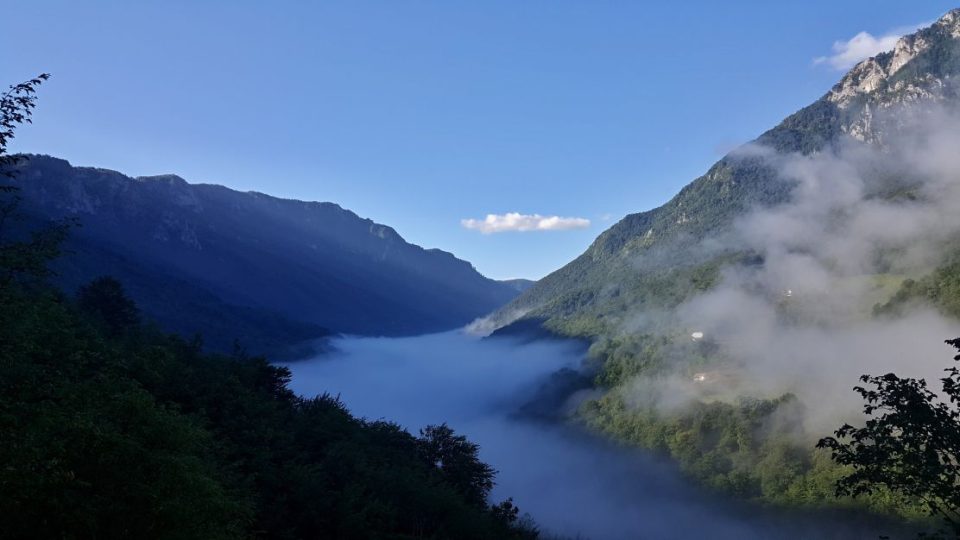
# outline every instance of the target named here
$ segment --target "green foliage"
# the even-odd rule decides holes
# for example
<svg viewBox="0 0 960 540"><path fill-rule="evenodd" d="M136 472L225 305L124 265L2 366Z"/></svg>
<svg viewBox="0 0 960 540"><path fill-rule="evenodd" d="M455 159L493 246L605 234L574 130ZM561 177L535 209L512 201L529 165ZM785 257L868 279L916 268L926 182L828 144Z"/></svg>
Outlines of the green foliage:
<svg viewBox="0 0 960 540"><path fill-rule="evenodd" d="M40 278L48 275L47 263L59 254L60 246L73 222L63 221L33 233L27 237L9 235L9 223L18 218L17 211L20 201L17 187L0 183L0 288L7 287L13 280L28 278ZM32 123L31 116L37 100L36 91L43 82L49 79L49 74L41 74L35 78L22 83L10 86L6 92L0 95L0 177L13 178L14 168L21 158L7 154L7 146L13 138L17 127L26 123Z"/></svg>
<svg viewBox="0 0 960 540"><path fill-rule="evenodd" d="M916 499L888 492L877 492L866 498L835 497L834 483L851 469L830 459L829 453L814 448L815 439L805 434L803 426L804 406L793 394L761 399L713 392L710 386L699 387L699 392L685 397L676 395L674 385L663 385L659 382L704 371L727 382L736 382L735 368L721 357L710 340L691 341L686 335L642 334L622 334L616 337L597 340L590 349L590 356L597 365L596 384L607 390L604 395L583 405L578 416L589 427L626 443L658 451L671 456L686 474L710 488L744 498L782 505L803 507L854 506L890 515L897 514L914 519L923 515Z"/></svg>
<svg viewBox="0 0 960 540"><path fill-rule="evenodd" d="M495 471L488 465L478 460L479 446L469 441L463 436L458 436L445 424L437 426L429 426L421 430L420 447L423 458L438 469L446 481L468 500L478 504L483 504L493 486Z"/></svg>
<svg viewBox="0 0 960 540"><path fill-rule="evenodd" d="M75 303L43 285L47 265L57 252L66 228L56 226L27 241L0 239L0 382L0 538L343 538L447 538L482 539L537 538L537 529L521 518L511 500L491 506L488 499L495 471L477 459L478 447L446 426L428 426L420 439L389 422L370 422L353 417L338 399L327 396L300 398L289 389L290 371L238 351L234 357L201 353L201 339L188 342L140 324L139 311L114 278L101 278L81 288ZM46 76L19 86L0 98L0 165L11 164L4 151L16 125L28 120L35 88ZM17 206L13 200L2 217L12 216Z"/></svg>
<svg viewBox="0 0 960 540"><path fill-rule="evenodd" d="M860 386L854 389L865 401L864 412L869 418L861 428L845 424L836 431L836 437L823 438L817 445L830 450L834 460L851 468L850 472L837 481L837 493L854 497L867 496L877 492L890 491L921 500L932 515L942 518L954 536L960 537L960 409L960 369L951 366L942 380L942 391L947 401L941 401L937 394L929 390L924 379L901 378L892 373L880 376L865 375L860 379L871 387ZM947 341L960 351L960 338Z"/></svg>
<svg viewBox="0 0 960 540"><path fill-rule="evenodd" d="M16 127L26 123L32 123L31 116L37 100L36 91L41 84L50 78L49 74L43 73L32 79L9 87L7 91L0 95L0 171L8 177L12 175L11 168L18 162L18 156L9 155L7 151L8 143L14 138Z"/></svg>
<svg viewBox="0 0 960 540"><path fill-rule="evenodd" d="M0 515L5 515L1 537L136 537L185 538L194 535L216 538L236 537L250 516L242 501L230 496L224 482L218 481L211 437L195 418L185 416L157 401L138 381L123 372L126 357L118 346L104 340L59 299L48 294L36 298L24 292L4 290L0 312L0 382L0 464Z"/></svg>
<svg viewBox="0 0 960 540"><path fill-rule="evenodd" d="M796 454L795 425L783 422L785 417L797 414L798 402L791 394L777 399L742 399L735 403L693 401L670 412L665 412L655 403L637 404L628 402L629 397L623 389L609 393L599 400L586 404L583 415L589 425L633 444L666 452L677 460L684 471L709 486L750 498L761 497L772 499L782 496L807 457Z"/></svg>
<svg viewBox="0 0 960 540"><path fill-rule="evenodd" d="M599 367L595 380L598 386L609 388L616 387L639 375L650 377L684 370L691 371L719 362L718 352L715 344L709 341L692 341L686 336L670 336L662 334L644 333L625 333L599 339L590 346L589 356Z"/></svg>
<svg viewBox="0 0 960 540"><path fill-rule="evenodd" d="M916 518L922 516L917 501L887 492L878 492L856 501L849 497L836 498L834 485L850 468L832 461L828 453L814 448L813 441L803 434L799 421L803 407L790 393L775 399L742 399L735 403L695 401L666 411L654 404L639 404L620 387L599 399L584 404L579 414L587 426L626 443L662 452L676 461L685 473L700 483L715 490L742 498L793 507L856 507L884 514Z"/></svg>
<svg viewBox="0 0 960 540"><path fill-rule="evenodd" d="M327 395L305 400L288 390L289 371L260 359L203 354L195 344L146 328L127 318L122 334L104 323L103 312L76 305L59 295L7 287L0 305L0 441L0 514L5 516L0 537L37 537L234 538L265 535L276 538L536 538L535 529L517 519L512 507L487 503L495 472L477 458L478 447L446 426L428 426L418 438L389 422L369 422L354 418L338 400ZM119 290L100 281L85 292L107 288L108 306L131 307Z"/></svg>
<svg viewBox="0 0 960 540"><path fill-rule="evenodd" d="M851 471L849 466L836 463L796 426L786 430L777 426L798 414L796 399L761 399L744 409L733 394L692 401L683 406L657 407L645 393L666 373L691 375L693 370L707 371L728 362L706 343L694 344L675 335L679 330L658 322L691 297L715 284L724 265L738 263L747 266L761 261L723 241L736 219L752 209L786 203L795 184L779 176L762 151L733 153L720 160L661 207L627 216L600 235L584 254L539 282L498 313L505 324L517 312L560 335L590 338L597 385L607 392L600 399L586 403L581 413L588 424L621 440L669 453L691 474L712 487L762 500L802 506L859 504L878 511L915 517L922 508L914 496L879 489L857 499L834 497L834 482ZM841 107L825 97L802 109L759 137L756 142L780 155L826 151L844 139L845 128L869 111L899 101L909 101L908 93L925 84L950 79L960 66L960 46L944 25L933 25L917 34L928 46L883 82L879 91L861 94ZM960 258L919 279L902 281L894 275L901 252L890 250L876 254L880 275L871 276L869 303L885 301L874 309L876 314L893 314L925 301L954 317L960 317ZM876 171L867 196L889 201L910 201L922 196L918 179L890 171ZM884 67L892 61L893 53L883 53L875 59ZM788 305L781 305L785 321L794 316ZM956 250L956 245L936 245L946 254ZM636 316L649 316L637 325Z"/></svg>
<svg viewBox="0 0 960 540"><path fill-rule="evenodd" d="M609 338L632 324L630 318L637 313L652 312L673 308L697 294L709 289L718 281L723 267L735 263L750 263L751 256L739 253L712 256L706 260L694 262L680 262L676 265L658 269L652 268L639 269L626 266L617 272L615 282L611 284L607 275L604 284L587 279L582 280L580 288L558 295L527 315L527 319L542 319L545 327L557 334L566 336L596 338L601 337Z"/></svg>
<svg viewBox="0 0 960 540"><path fill-rule="evenodd" d="M913 306L921 304L928 304L936 307L945 314L960 319L960 260L946 263L929 274L918 279L906 279L890 300L883 304L877 305L874 309L875 314L882 315L896 315Z"/></svg>
<svg viewBox="0 0 960 540"><path fill-rule="evenodd" d="M584 402L578 417L589 427L622 442L664 453L674 459L684 472L703 485L738 497L792 507L853 507L918 520L925 515L917 498L880 490L858 499L836 496L834 484L851 470L849 466L831 460L828 452L815 448L815 438L805 433L803 422L805 407L793 394L787 394L774 398L754 398L743 396L740 390L729 391L728 384L698 387L688 395L677 395L675 385L659 383L701 372L737 387L736 366L722 358L709 339L693 341L686 336L670 336L662 334L623 334L617 337L597 340L590 349L590 356L597 365L596 384L607 391L600 398Z"/></svg>

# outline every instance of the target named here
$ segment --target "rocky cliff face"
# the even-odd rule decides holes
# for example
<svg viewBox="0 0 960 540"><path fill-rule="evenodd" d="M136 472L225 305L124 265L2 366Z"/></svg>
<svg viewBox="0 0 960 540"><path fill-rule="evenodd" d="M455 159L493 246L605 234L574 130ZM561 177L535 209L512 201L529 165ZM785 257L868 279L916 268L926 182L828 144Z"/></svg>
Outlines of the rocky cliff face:
<svg viewBox="0 0 960 540"><path fill-rule="evenodd" d="M957 72L956 57L957 42L960 37L960 9L950 11L929 27L899 39L893 51L883 53L863 61L850 70L823 98L845 113L846 119L841 125L841 132L861 141L879 142L881 137L875 121L886 110L905 104L934 103L957 98L956 77Z"/></svg>

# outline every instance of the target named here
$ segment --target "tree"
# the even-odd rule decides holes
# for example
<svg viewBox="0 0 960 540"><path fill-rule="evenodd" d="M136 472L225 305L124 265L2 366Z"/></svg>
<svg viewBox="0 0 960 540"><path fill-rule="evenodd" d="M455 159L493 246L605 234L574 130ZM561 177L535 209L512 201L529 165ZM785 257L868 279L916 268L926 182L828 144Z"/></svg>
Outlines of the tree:
<svg viewBox="0 0 960 540"><path fill-rule="evenodd" d="M427 428L420 440L397 425L354 418L340 401L329 396L301 399L288 386L291 371L237 350L234 358L204 353L199 335L192 342L140 324L139 310L115 279L104 276L81 288L75 301L44 285L41 278L59 242L50 242L51 252L20 230L0 237L0 538L461 538L465 540L537 538L536 528L509 501L493 508L485 503L493 482L493 469L477 460L478 448L445 426ZM13 177L17 158L5 154L14 127L28 120L35 86L47 78L42 76L0 95L0 172ZM0 194L13 199L3 216L13 216L17 187L8 185Z"/></svg>
<svg viewBox="0 0 960 540"><path fill-rule="evenodd" d="M25 276L39 278L48 274L47 263L59 254L59 248L73 222L68 220L59 222L31 233L28 238L16 237L11 238L7 228L11 220L15 218L19 200L17 187L9 184L0 184L0 292L16 279ZM8 144L13 138L17 127L25 123L32 123L31 115L36 105L36 89L49 78L49 74L44 73L31 80L11 86L6 92L0 95L0 177L13 178L22 156L8 154Z"/></svg>
<svg viewBox="0 0 960 540"><path fill-rule="evenodd" d="M422 456L429 464L437 468L444 479L453 486L471 502L480 506L485 506L489 494L492 489L496 470L478 459L479 446L471 442L464 436L459 436L446 424L428 426L420 431L419 443Z"/></svg>
<svg viewBox="0 0 960 540"><path fill-rule="evenodd" d="M7 91L0 96L0 172L9 177L13 175L12 167L19 161L20 157L8 155L7 146L10 140L14 137L16 128L25 123L32 123L31 117L37 101L36 92L37 88L51 76L47 73L43 73L32 79L9 87ZM11 186L4 186L2 190L10 190Z"/></svg>
<svg viewBox="0 0 960 540"><path fill-rule="evenodd" d="M836 437L828 437L820 440L817 446L831 450L834 461L852 468L852 472L839 480L836 486L837 495L858 496L885 489L923 501L931 515L941 517L952 534L960 539L960 422L960 369L952 367L945 370L948 375L940 380L945 401L929 390L924 379L901 378L892 373L880 376L862 375L861 380L871 388L859 386L853 389L865 399L864 412L869 418L861 428L845 424L835 432ZM946 342L960 351L960 337ZM960 353L953 360L960 360Z"/></svg>
<svg viewBox="0 0 960 540"><path fill-rule="evenodd" d="M108 331L112 336L121 335L140 324L140 315L138 307L126 294L120 282L111 276L103 276L81 287L78 292L77 299L80 308L105 324Z"/></svg>

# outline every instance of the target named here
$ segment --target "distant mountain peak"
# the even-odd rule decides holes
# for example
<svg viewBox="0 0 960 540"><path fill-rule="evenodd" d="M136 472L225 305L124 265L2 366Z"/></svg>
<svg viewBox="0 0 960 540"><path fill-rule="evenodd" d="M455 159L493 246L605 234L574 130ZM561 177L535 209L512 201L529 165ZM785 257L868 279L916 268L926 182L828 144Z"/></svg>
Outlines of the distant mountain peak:
<svg viewBox="0 0 960 540"><path fill-rule="evenodd" d="M899 38L892 51L882 53L862 61L852 68L827 94L826 99L842 110L861 103L866 95L883 94L883 101L886 105L908 101L941 97L947 80L959 66L937 66L945 69L935 73L920 68L903 74L903 69L919 57L937 48L956 47L960 36L960 8L948 12L930 26Z"/></svg>
<svg viewBox="0 0 960 540"><path fill-rule="evenodd" d="M843 134L864 142L881 142L883 129L878 112L905 104L924 103L935 104L953 100L958 95L957 77L960 73L960 8L947 13L931 25L899 38L893 50L864 60L855 66L824 96L823 101L838 110L839 128Z"/></svg>
<svg viewBox="0 0 960 540"><path fill-rule="evenodd" d="M600 235L583 254L529 288L523 294L489 318L495 325L506 325L518 318L539 321L553 330L573 335L601 334L606 326L615 327L626 305L648 305L649 299L657 296L663 283L675 283L680 268L720 262L715 247L700 249L701 240L727 232L737 218L753 208L772 206L786 202L791 193L761 156L742 158L748 154L730 154L713 165L706 173L683 188L672 200L657 208L628 215ZM899 39L892 50L862 61L847 72L833 88L816 101L784 119L781 123L760 135L753 143L779 154L808 154L819 152L850 138L882 148L914 113L939 112L941 107L960 107L960 8L945 14L934 23Z"/></svg>
<svg viewBox="0 0 960 540"><path fill-rule="evenodd" d="M938 26L948 28L953 37L960 37L960 8L956 8L947 12L936 21L933 26Z"/></svg>

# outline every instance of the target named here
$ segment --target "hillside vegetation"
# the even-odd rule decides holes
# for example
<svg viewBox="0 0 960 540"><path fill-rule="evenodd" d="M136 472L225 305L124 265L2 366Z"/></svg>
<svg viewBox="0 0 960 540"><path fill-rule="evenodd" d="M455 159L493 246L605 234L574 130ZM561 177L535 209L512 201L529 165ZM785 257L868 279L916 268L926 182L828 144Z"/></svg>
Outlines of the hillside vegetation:
<svg viewBox="0 0 960 540"><path fill-rule="evenodd" d="M777 284L745 284L788 255L816 257L816 247L803 244L803 228L796 231L798 249L787 239L770 252L743 240L743 220L757 213L808 211L811 199L796 202L799 180L783 171L785 163L814 167L842 160L842 155L887 154L910 110L950 110L958 104L956 78L960 70L960 11L954 10L927 28L901 39L894 50L856 65L826 96L790 116L747 146L726 156L660 208L629 215L601 234L582 255L536 284L492 317L502 335L514 334L535 325L558 335L589 339L595 389L602 396L582 404L577 420L620 441L661 451L674 457L686 472L711 487L744 497L793 506L852 505L852 501L834 497L834 483L845 471L813 446L824 433L805 432L805 410L816 404L789 393L767 392L762 385L752 385L752 370L747 360L732 354L724 336L691 337L690 308L726 284L747 298L762 298L765 316L783 327L832 328L839 319L833 312L819 320L810 317L809 304L829 300L831 291L810 289L806 299L790 290L790 281L782 282L780 291L761 291ZM873 249L862 267L829 282L841 289L858 291L855 305L844 308L844 325L888 319L930 305L949 317L960 318L960 265L947 255L957 252L956 239L932 236L924 240L930 261L902 270L911 246ZM854 202L863 206L912 209L926 201L918 174L895 163L881 162L865 167L863 191ZM923 515L923 504L879 490L855 503L885 513L913 517ZM807 227L841 220L856 209L833 205L840 195L825 188L823 211ZM833 252L823 266L827 274L860 254ZM728 304L731 320L750 307ZM896 219L875 226L897 229ZM933 127L917 139L937 137ZM829 170L837 177L846 170L837 167ZM827 174L822 182L841 181Z"/></svg>
<svg viewBox="0 0 960 540"><path fill-rule="evenodd" d="M203 353L201 338L189 340L164 332L144 319L117 279L103 276L83 285L73 298L48 285L52 265L77 223L69 219L34 229L30 235L0 227L0 516L0 538L205 538L393 538L537 538L537 531L509 500L493 505L488 499L497 472L478 459L479 448L445 425L425 427L417 436L388 421L367 421L354 416L333 396L297 397L288 387L290 371L237 348L231 356ZM16 127L30 121L37 87L49 77L44 75L0 93L0 175L11 176L20 158L5 153ZM19 188L0 183L0 221L19 218Z"/></svg>
<svg viewBox="0 0 960 540"><path fill-rule="evenodd" d="M429 427L418 437L387 421L370 422L353 417L335 397L300 398L287 388L289 370L239 352L231 357L201 353L199 345L138 323L136 309L113 280L99 280L74 301L49 290L9 285L0 289L0 438L0 515L5 516L0 538L245 538L528 538L537 536L531 527L518 525L516 510L508 503L492 506L486 501L495 472L477 459L477 448L444 426Z"/></svg>

